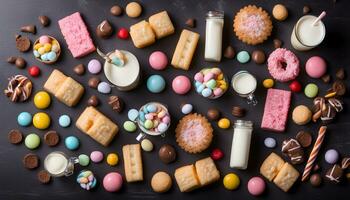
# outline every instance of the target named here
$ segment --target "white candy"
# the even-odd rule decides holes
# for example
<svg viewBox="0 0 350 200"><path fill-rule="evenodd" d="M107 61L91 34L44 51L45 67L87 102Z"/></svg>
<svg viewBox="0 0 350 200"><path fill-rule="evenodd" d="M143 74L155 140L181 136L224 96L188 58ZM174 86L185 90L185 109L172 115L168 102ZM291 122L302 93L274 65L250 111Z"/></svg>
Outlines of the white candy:
<svg viewBox="0 0 350 200"><path fill-rule="evenodd" d="M264 144L265 146L269 148L274 148L276 145L276 140L274 138L268 137L266 139L265 137Z"/></svg>
<svg viewBox="0 0 350 200"><path fill-rule="evenodd" d="M193 106L190 104L186 104L182 106L181 111L182 113L186 115L187 114L191 113L193 109Z"/></svg>

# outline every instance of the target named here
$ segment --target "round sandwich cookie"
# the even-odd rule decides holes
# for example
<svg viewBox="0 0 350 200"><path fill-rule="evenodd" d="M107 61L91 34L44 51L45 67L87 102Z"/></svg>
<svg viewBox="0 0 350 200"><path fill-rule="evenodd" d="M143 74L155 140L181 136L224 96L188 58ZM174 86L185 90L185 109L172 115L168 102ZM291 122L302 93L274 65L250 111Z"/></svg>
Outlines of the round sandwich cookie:
<svg viewBox="0 0 350 200"><path fill-rule="evenodd" d="M161 193L167 192L171 187L172 185L172 180L170 176L170 175L165 172L160 171L156 173L155 173L152 178L151 181L151 186L154 192Z"/></svg>

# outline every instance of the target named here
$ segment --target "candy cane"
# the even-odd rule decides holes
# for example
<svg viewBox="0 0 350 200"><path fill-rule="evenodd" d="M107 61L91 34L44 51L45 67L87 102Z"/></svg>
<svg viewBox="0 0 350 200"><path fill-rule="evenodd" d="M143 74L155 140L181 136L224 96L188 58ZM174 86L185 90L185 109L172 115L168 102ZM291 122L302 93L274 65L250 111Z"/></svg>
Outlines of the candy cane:
<svg viewBox="0 0 350 200"><path fill-rule="evenodd" d="M302 181L306 181L309 176L312 169L314 163L316 159L319 152L319 151L324 139L327 127L325 126L321 126L319 130L317 138L309 157L309 158L305 167L302 177Z"/></svg>

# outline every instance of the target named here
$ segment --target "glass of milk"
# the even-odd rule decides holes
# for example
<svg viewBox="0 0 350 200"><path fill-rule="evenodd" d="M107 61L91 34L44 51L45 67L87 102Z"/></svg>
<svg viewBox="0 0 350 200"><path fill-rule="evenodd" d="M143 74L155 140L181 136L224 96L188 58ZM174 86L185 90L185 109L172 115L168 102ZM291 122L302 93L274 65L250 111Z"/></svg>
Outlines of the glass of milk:
<svg viewBox="0 0 350 200"><path fill-rule="evenodd" d="M324 40L326 33L326 31L325 26L321 20L318 20L314 25L314 23L317 18L318 17L310 15L306 15L302 17L301 17L296 24L293 29L293 31L291 37L291 43L294 48L295 49L301 51L306 51L311 49L317 46Z"/></svg>
<svg viewBox="0 0 350 200"><path fill-rule="evenodd" d="M224 12L222 11L209 11L206 16L206 26L205 47L205 60L208 61L220 62L222 53L222 37L224 22Z"/></svg>
<svg viewBox="0 0 350 200"><path fill-rule="evenodd" d="M52 176L54 177L69 176L73 174L74 170L74 165L79 162L79 159L75 157L70 157L70 158L65 154L59 151L55 151L47 155L44 161L44 167L47 172Z"/></svg>
<svg viewBox="0 0 350 200"><path fill-rule="evenodd" d="M232 168L241 169L243 170L247 168L248 164L251 140L253 128L253 121L237 120L234 125L234 132L232 142L231 150L230 163L230 167Z"/></svg>
<svg viewBox="0 0 350 200"><path fill-rule="evenodd" d="M231 82L232 87L237 94L242 97L247 99L247 103L255 106L258 103L254 95L257 85L257 81L255 77L247 71L242 70L233 75Z"/></svg>

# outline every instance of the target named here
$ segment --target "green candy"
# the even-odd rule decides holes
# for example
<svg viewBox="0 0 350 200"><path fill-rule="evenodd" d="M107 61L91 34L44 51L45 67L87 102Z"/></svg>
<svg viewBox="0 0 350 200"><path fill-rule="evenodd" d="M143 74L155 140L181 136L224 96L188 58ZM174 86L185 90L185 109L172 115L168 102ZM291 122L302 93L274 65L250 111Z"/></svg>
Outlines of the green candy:
<svg viewBox="0 0 350 200"><path fill-rule="evenodd" d="M316 84L312 83L308 84L307 84L304 90L305 95L310 98L313 98L317 96L318 92L318 86Z"/></svg>
<svg viewBox="0 0 350 200"><path fill-rule="evenodd" d="M90 157L84 154L82 154L78 156L79 162L79 163L81 166L85 166L89 165L90 159L88 158Z"/></svg>
<svg viewBox="0 0 350 200"><path fill-rule="evenodd" d="M246 51L241 51L237 54L236 58L237 57L238 62L242 63L242 64L246 63L250 60L250 56L248 52Z"/></svg>
<svg viewBox="0 0 350 200"><path fill-rule="evenodd" d="M212 89L214 89L216 86L216 81L213 79L209 80L206 84L206 86Z"/></svg>
<svg viewBox="0 0 350 200"><path fill-rule="evenodd" d="M123 125L123 128L128 132L132 132L136 131L136 127L137 128L134 122L130 121L125 121Z"/></svg>
<svg viewBox="0 0 350 200"><path fill-rule="evenodd" d="M27 135L25 139L25 146L29 149L36 149L40 144L40 138L37 134L33 133L32 133L28 135Z"/></svg>
<svg viewBox="0 0 350 200"><path fill-rule="evenodd" d="M146 120L144 124L144 126L146 129L150 129L153 128L153 122L150 120Z"/></svg>

